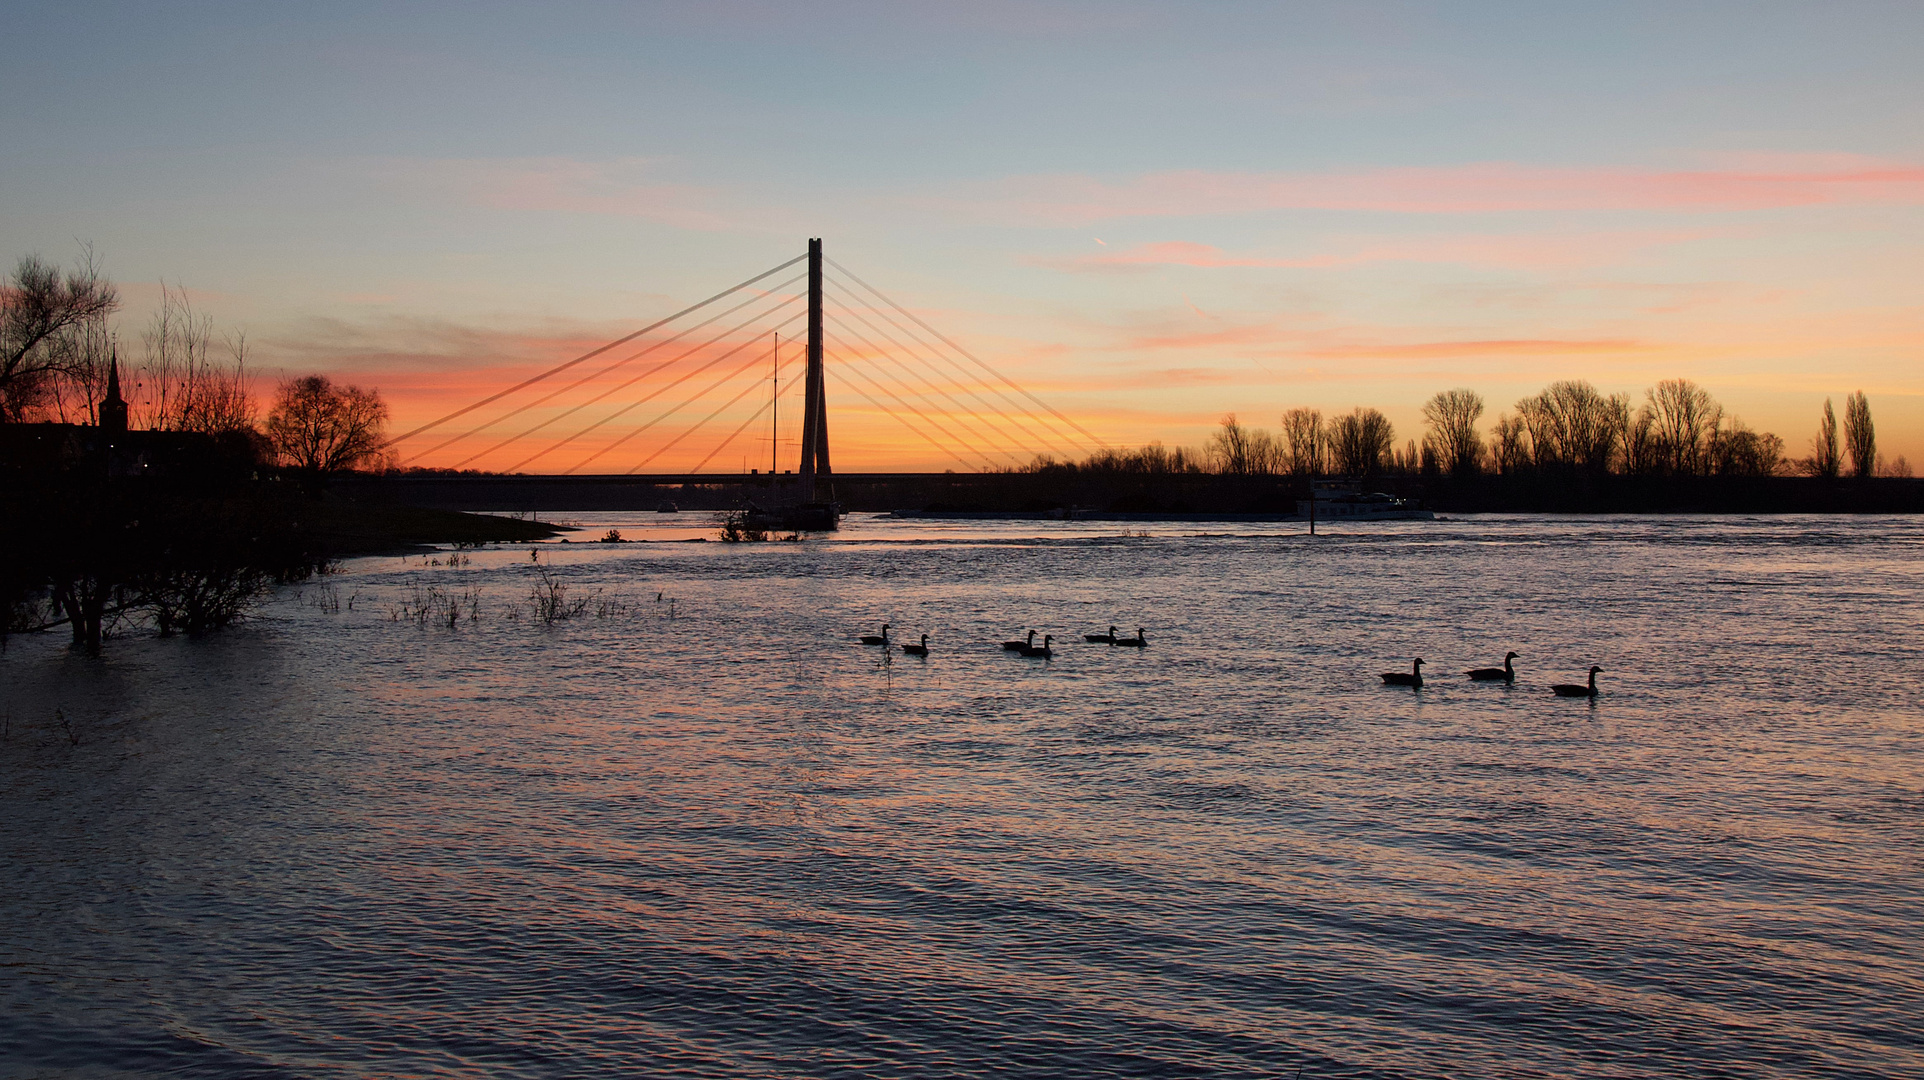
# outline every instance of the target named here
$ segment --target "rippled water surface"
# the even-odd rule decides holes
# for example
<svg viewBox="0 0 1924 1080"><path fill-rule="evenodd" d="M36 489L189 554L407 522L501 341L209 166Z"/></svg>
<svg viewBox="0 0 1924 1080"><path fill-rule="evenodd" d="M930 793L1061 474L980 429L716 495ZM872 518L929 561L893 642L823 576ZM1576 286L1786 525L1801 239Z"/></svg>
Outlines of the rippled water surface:
<svg viewBox="0 0 1924 1080"><path fill-rule="evenodd" d="M1924 521L1885 518L1473 519L1368 525L1309 540L1298 526L856 522L833 540L761 545L663 542L484 550L463 567L378 557L281 595L250 624L204 640L124 638L89 662L47 638L15 639L0 660L0 1073L12 1076L1450 1076L1924 1076L1924 629ZM583 521L662 539L711 531L700 518ZM883 622L932 645L926 662L855 643ZM579 614L549 626L530 607L544 566ZM1455 673L1520 652L1518 685L1472 685ZM1032 627L1058 638L1054 660L1022 659L996 646ZM1146 629L1146 650L1083 643L1110 623ZM1594 662L1605 668L1594 702L1550 695ZM1418 692L1379 684L1420 654L1433 680ZM411 614L440 596L461 604L456 625Z"/></svg>

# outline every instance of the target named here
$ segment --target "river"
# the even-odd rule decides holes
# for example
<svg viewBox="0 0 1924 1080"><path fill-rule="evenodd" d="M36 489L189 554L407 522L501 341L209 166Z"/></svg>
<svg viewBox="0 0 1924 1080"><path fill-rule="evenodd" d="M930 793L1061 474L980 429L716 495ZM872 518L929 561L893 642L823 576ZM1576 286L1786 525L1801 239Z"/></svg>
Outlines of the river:
<svg viewBox="0 0 1924 1080"><path fill-rule="evenodd" d="M1 660L0 1075L29 1077L613 1077L1194 1076L1198 1077L1924 1077L1924 522L1914 518L1461 518L1350 525L1310 539L1298 525L853 520L832 539L760 544L674 542L715 532L700 515L594 515L571 543L365 559L277 595L250 622L206 639L123 637L98 661L68 654L56 637L14 638ZM931 636L926 660L858 644L887 621L896 640ZM1030 629L1055 636L1054 658L1021 658L997 645ZM1518 651L1515 686L1461 677ZM1146 633L1146 649L1084 643L1111 624ZM1381 685L1418 655L1429 661L1422 690ZM1600 664L1595 700L1553 695ZM583 543L611 526L644 543ZM539 618L538 591L569 618Z"/></svg>

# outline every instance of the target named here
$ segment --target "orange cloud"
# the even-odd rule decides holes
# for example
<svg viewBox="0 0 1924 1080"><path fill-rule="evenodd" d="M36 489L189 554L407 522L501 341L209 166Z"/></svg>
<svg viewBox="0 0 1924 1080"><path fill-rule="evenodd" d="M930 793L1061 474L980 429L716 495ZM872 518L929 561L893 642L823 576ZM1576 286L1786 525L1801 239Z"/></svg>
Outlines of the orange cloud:
<svg viewBox="0 0 1924 1080"><path fill-rule="evenodd" d="M1392 344L1336 346L1306 351L1303 355L1332 358L1355 357L1406 358L1467 357L1490 355L1576 355L1650 350L1653 346L1629 340L1472 340L1468 341L1445 341Z"/></svg>
<svg viewBox="0 0 1924 1080"><path fill-rule="evenodd" d="M1020 177L924 202L968 215L1062 226L1131 217L1171 217L1314 209L1429 214L1529 211L1660 210L1737 211L1831 204L1924 204L1924 165L1864 158L1836 160L1785 169L1649 170L1622 168L1549 168L1502 162L1325 173L1222 173L1193 170L1158 173L1115 182L1077 174Z"/></svg>

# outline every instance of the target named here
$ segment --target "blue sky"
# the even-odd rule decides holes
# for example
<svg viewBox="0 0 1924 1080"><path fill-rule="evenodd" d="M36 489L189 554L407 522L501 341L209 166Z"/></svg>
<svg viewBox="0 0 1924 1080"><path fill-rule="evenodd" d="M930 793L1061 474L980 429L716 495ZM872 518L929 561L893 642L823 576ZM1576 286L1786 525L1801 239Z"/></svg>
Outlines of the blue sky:
<svg viewBox="0 0 1924 1080"><path fill-rule="evenodd" d="M1888 449L1924 464L1924 320L1917 305L1924 268L1924 8L1914 4L1517 4L1077 5L11 5L0 95L0 256L67 256L90 241L127 294L122 339L136 340L160 280L183 286L221 327L244 328L267 371L323 369L384 388L402 423L647 321L799 251L806 236L1113 441L1199 442L1222 411L1271 426L1282 407L1379 405L1413 438L1420 401L1451 385L1478 388L1496 412L1555 377L1635 393L1662 376L1695 377L1746 419L1802 449L1824 397L1866 390ZM850 435L878 463L932 464L878 426Z"/></svg>

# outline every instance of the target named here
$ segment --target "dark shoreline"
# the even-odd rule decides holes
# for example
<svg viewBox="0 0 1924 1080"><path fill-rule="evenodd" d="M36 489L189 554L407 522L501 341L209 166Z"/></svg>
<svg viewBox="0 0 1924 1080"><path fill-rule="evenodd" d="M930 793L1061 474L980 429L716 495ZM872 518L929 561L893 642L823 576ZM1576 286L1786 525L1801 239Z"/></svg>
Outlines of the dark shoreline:
<svg viewBox="0 0 1924 1080"><path fill-rule="evenodd" d="M1297 501L1307 497L1307 482L1291 477L1199 474L1150 475L1053 470L1034 473L844 474L832 477L831 490L847 511L1104 520L1285 520L1297 518ZM1908 478L1832 479L1805 477L1644 477L1528 474L1463 478L1436 476L1384 476L1361 482L1362 490L1387 492L1441 513L1687 514L1855 514L1924 513L1924 480ZM669 503L682 510L725 510L782 505L795 498L791 477L772 491L768 476L574 477L420 474L352 477L337 482L334 491L353 501L458 511L535 512L650 511Z"/></svg>
<svg viewBox="0 0 1924 1080"><path fill-rule="evenodd" d="M327 497L307 509L308 526L318 548L331 557L415 554L433 550L439 545L477 546L496 543L540 542L575 529L570 526L454 510L381 502L360 502Z"/></svg>

